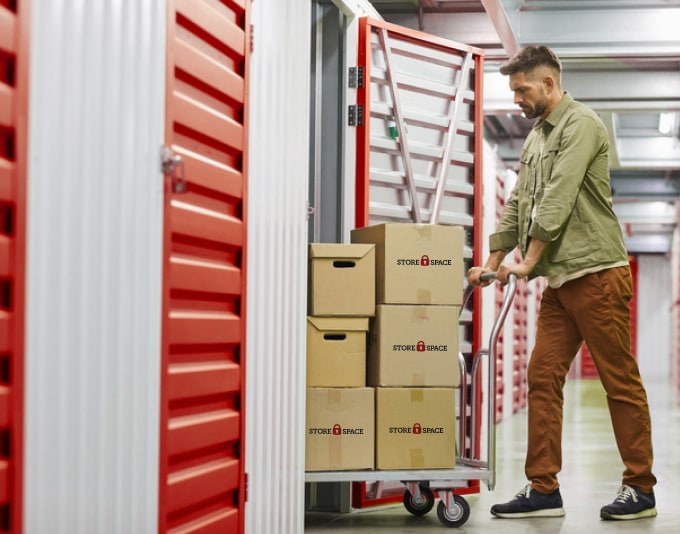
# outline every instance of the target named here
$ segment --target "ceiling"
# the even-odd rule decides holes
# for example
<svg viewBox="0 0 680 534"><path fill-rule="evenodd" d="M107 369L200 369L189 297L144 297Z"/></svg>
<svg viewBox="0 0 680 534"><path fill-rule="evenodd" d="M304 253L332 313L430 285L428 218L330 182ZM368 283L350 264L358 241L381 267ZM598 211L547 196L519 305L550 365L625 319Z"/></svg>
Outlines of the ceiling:
<svg viewBox="0 0 680 534"><path fill-rule="evenodd" d="M508 168L517 169L520 146L533 123L520 115L505 78L498 73L498 66L526 44L543 44L551 47L563 61L563 88L599 113L610 131L612 178L615 209L622 224L630 253L667 253L670 248L676 220L676 202L680 194L680 0L370 0L374 7L386 21L485 49L484 105L485 111L485 138L497 148L498 154ZM670 118L667 128L662 122Z"/></svg>

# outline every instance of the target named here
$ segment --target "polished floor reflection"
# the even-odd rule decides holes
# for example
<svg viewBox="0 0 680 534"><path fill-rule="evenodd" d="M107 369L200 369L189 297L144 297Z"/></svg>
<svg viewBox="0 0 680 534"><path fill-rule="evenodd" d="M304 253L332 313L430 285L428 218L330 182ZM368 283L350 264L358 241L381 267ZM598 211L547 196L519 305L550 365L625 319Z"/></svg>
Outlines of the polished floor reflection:
<svg viewBox="0 0 680 534"><path fill-rule="evenodd" d="M680 533L680 411L676 395L670 386L664 383L646 383L652 415L655 467L658 484L655 490L658 514L656 518L622 522L602 521L599 517L599 508L613 500L618 489L623 468L614 440L603 389L598 380L574 380L567 383L565 394L563 472L559 475L566 514L564 518L508 519L493 518L488 511L492 504L509 500L524 486L523 464L526 439L526 415L522 412L507 419L497 426L497 486L491 493L484 485L480 494L467 497L471 510L470 518L464 525L451 531L482 533L588 534L603 533ZM356 510L349 513L306 513L305 533L416 533L433 530L449 530L437 519L436 508L422 518L413 516L401 505L388 505L365 510Z"/></svg>

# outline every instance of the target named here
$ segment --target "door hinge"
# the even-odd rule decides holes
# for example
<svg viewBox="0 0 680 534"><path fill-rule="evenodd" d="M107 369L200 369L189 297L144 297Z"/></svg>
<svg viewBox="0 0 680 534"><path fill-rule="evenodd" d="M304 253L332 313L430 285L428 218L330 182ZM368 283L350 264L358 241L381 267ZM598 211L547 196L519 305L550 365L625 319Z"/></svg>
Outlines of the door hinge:
<svg viewBox="0 0 680 534"><path fill-rule="evenodd" d="M359 66L357 67L349 67L348 84L350 88L364 88L364 67Z"/></svg>
<svg viewBox="0 0 680 534"><path fill-rule="evenodd" d="M161 170L164 175L169 175L172 180L172 190L176 193L184 193L187 189L187 183L185 177L184 162L181 156L176 154L169 146L162 146L160 154L161 166Z"/></svg>
<svg viewBox="0 0 680 534"><path fill-rule="evenodd" d="M359 105L350 105L348 108L348 122L349 126L359 126L363 125L363 106Z"/></svg>
<svg viewBox="0 0 680 534"><path fill-rule="evenodd" d="M250 41L249 45L251 54L254 50L254 28L253 24L250 24Z"/></svg>

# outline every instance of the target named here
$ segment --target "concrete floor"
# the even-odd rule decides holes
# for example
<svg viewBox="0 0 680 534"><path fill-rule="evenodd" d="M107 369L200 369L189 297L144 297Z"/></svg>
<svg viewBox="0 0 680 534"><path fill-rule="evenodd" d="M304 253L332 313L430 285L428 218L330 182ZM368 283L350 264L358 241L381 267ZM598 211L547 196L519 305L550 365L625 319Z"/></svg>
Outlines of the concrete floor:
<svg viewBox="0 0 680 534"><path fill-rule="evenodd" d="M493 518L488 512L492 504L509 500L526 484L523 468L526 439L526 414L522 411L497 425L497 486L492 492L483 484L480 494L465 496L471 508L470 519L455 531L463 533L518 533L553 534L638 533L680 533L680 410L674 391L665 383L646 383L651 408L655 454L656 493L658 517L631 521L602 521L599 517L599 508L615 499L623 467L614 440L603 390L598 380L576 380L566 383L563 447L563 469L560 480L566 516L562 518L508 519ZM305 533L374 533L385 532L407 534L447 528L437 518L436 507L425 516L417 517L410 514L401 504L337 513L307 512L305 519Z"/></svg>

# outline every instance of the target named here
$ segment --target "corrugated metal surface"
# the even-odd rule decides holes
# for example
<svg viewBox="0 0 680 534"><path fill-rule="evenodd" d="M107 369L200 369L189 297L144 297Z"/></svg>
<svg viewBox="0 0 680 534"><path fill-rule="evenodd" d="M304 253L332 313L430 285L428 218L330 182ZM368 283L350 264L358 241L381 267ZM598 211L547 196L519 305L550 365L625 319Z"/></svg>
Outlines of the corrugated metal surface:
<svg viewBox="0 0 680 534"><path fill-rule="evenodd" d="M29 0L22 0L14 3L0 2L0 532L22 532L23 474L23 414L25 283L27 130L26 117L28 102L28 77L29 55L28 44Z"/></svg>
<svg viewBox="0 0 680 534"><path fill-rule="evenodd" d="M252 11L254 49L251 57L250 96L249 159L248 272L246 446L246 470L248 474L248 501L246 509L246 533L292 534L303 532L304 506L305 320L306 313L307 235L306 209L309 156L310 1L305 0L254 1Z"/></svg>
<svg viewBox="0 0 680 534"><path fill-rule="evenodd" d="M163 137L166 1L77 2L36 0L32 3L31 80L29 158L26 354L26 427L25 532L38 534L151 533L157 530L160 324L160 289L162 222L162 182L158 153Z"/></svg>
<svg viewBox="0 0 680 534"><path fill-rule="evenodd" d="M185 187L177 188L170 172L166 178L161 401L161 461L159 487L159 532L242 532L245 497L242 428L243 401L244 343L246 236L245 219L246 145L245 106L249 41L248 0L170 0L168 15L168 37L166 143L184 163L174 173L184 174Z"/></svg>

